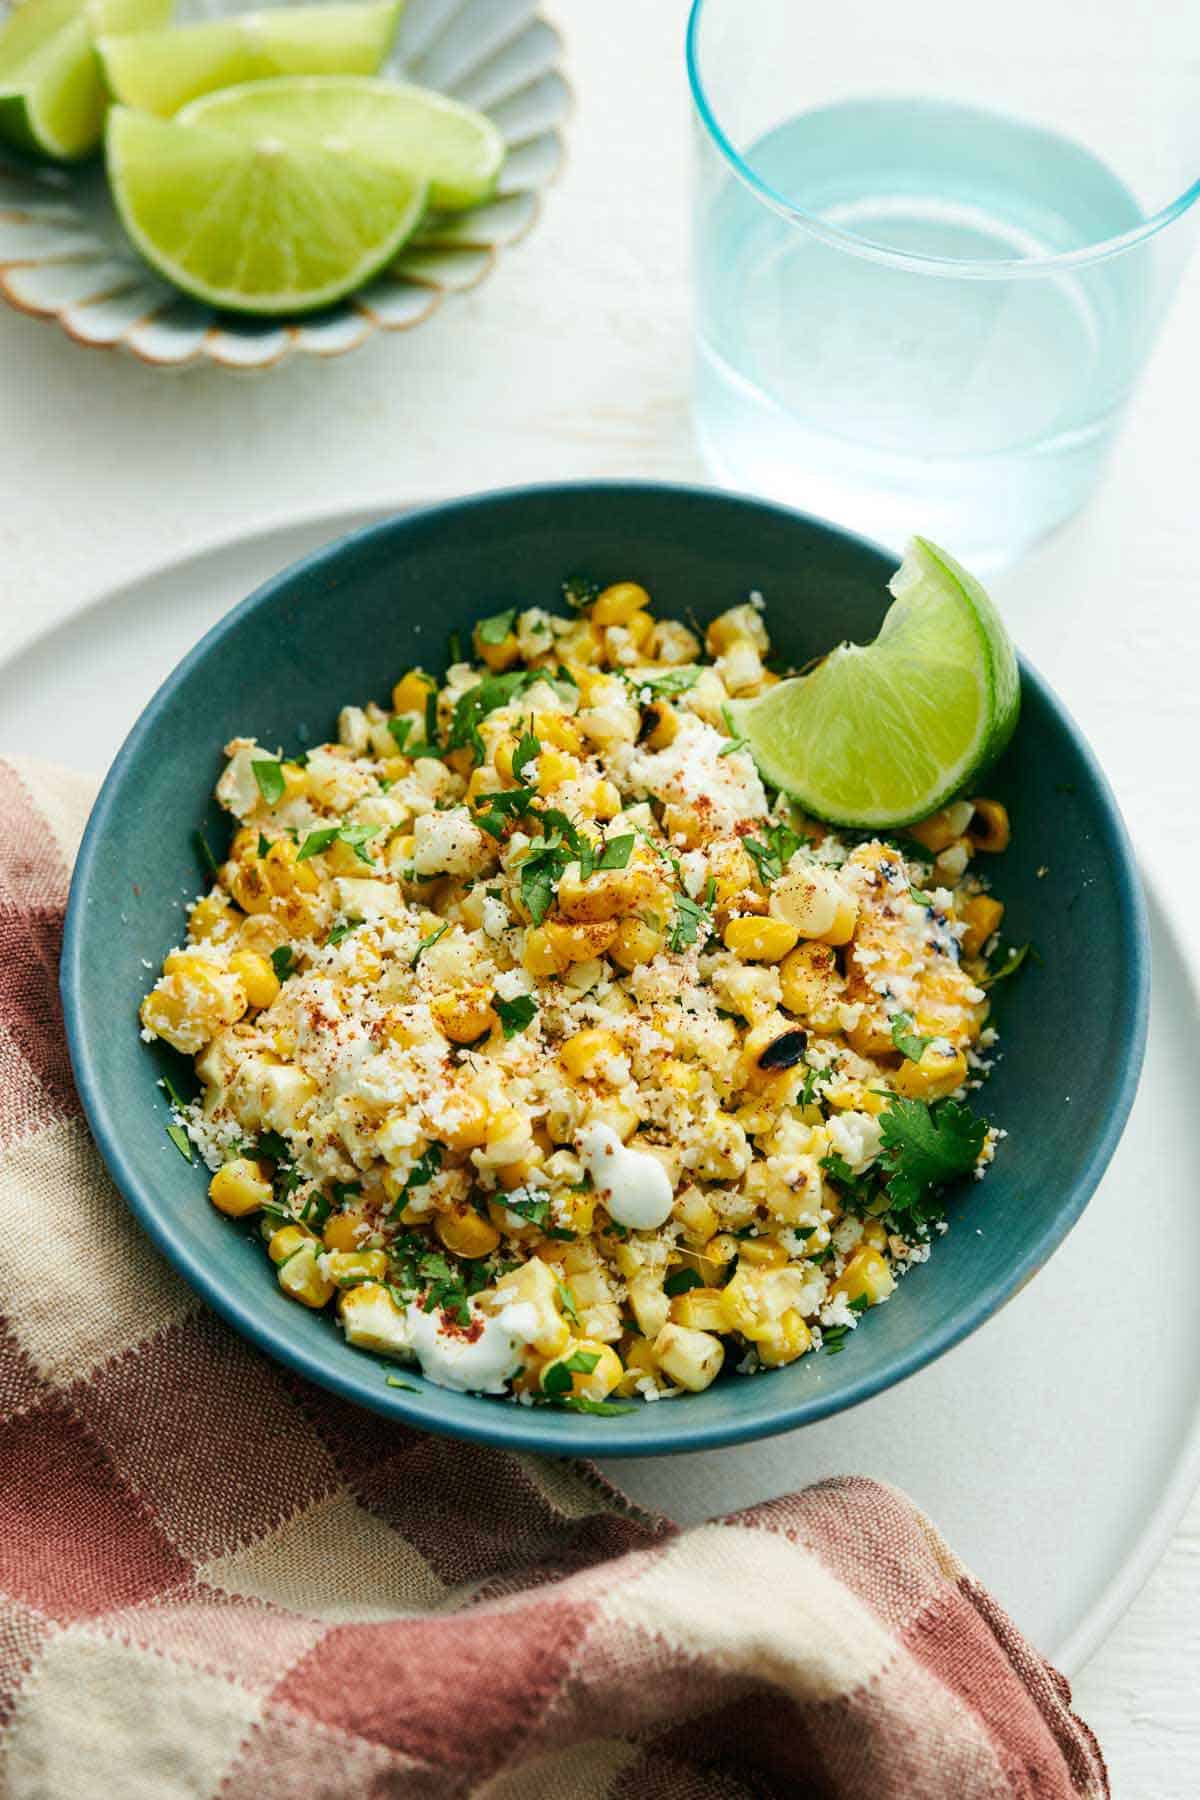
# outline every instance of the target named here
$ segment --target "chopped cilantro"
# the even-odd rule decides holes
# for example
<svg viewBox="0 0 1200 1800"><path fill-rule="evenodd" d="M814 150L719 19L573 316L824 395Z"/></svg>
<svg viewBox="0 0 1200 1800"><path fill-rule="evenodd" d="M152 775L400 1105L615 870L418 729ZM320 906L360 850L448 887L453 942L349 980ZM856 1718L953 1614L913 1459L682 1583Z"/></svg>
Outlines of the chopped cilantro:
<svg viewBox="0 0 1200 1800"><path fill-rule="evenodd" d="M563 598L571 608L580 609L592 604L601 592L600 584L579 574L568 577L562 584Z"/></svg>
<svg viewBox="0 0 1200 1800"><path fill-rule="evenodd" d="M478 816L476 821L479 827L498 839L502 837L508 823L528 812L536 795L536 790L529 786L522 786L514 789L491 792L477 796L476 804L480 809L487 808L483 816Z"/></svg>
<svg viewBox="0 0 1200 1800"><path fill-rule="evenodd" d="M744 847L755 863L760 880L764 886L781 877L795 852L811 841L796 833L787 824L778 824L768 829L766 845L753 838L743 839Z"/></svg>
<svg viewBox="0 0 1200 1800"><path fill-rule="evenodd" d="M579 859L583 871L585 856L590 863L591 848L566 816L556 809L547 809L539 815L543 834L532 841L520 864L522 899L535 926L540 925L551 905L557 883L570 862Z"/></svg>
<svg viewBox="0 0 1200 1800"><path fill-rule="evenodd" d="M252 761L251 768L261 795L266 804L273 807L284 796L286 785L280 761L276 759L260 759Z"/></svg>
<svg viewBox="0 0 1200 1800"><path fill-rule="evenodd" d="M512 758L512 771L514 778L519 781L523 779L525 770L531 761L535 760L542 748L540 741L528 728L522 735Z"/></svg>
<svg viewBox="0 0 1200 1800"><path fill-rule="evenodd" d="M183 1111L188 1103L182 1097L169 1076L165 1074L159 1078L157 1085L161 1087L166 1094L172 1106L179 1111Z"/></svg>
<svg viewBox="0 0 1200 1800"><path fill-rule="evenodd" d="M1010 946L1001 952L981 981L980 985L989 988L1015 974L1031 956L1038 961L1036 949L1028 942L1019 946Z"/></svg>
<svg viewBox="0 0 1200 1800"><path fill-rule="evenodd" d="M421 1390L412 1384L390 1373L386 1378L386 1385L391 1388L411 1393L419 1393Z"/></svg>
<svg viewBox="0 0 1200 1800"><path fill-rule="evenodd" d="M511 1194L505 1196L502 1203L506 1210L536 1226L543 1226L549 1214L550 1202L548 1198L535 1198L531 1196L522 1199L514 1198Z"/></svg>
<svg viewBox="0 0 1200 1800"><path fill-rule="evenodd" d="M648 690L653 696L661 698L679 694L692 688L699 680L701 668L694 666L671 669L661 673L619 671L637 694Z"/></svg>
<svg viewBox="0 0 1200 1800"><path fill-rule="evenodd" d="M561 1366L573 1373L590 1374L594 1371L600 1360L599 1353L578 1350L562 1361Z"/></svg>
<svg viewBox="0 0 1200 1800"><path fill-rule="evenodd" d="M703 928L706 938L711 925L711 918L708 909L685 894L678 894L676 898L674 919L669 939L669 947L672 952L678 952L696 943Z"/></svg>
<svg viewBox="0 0 1200 1800"><path fill-rule="evenodd" d="M628 834L609 840L604 846L595 864L596 870L621 870L627 867L635 840L634 834Z"/></svg>
<svg viewBox="0 0 1200 1800"><path fill-rule="evenodd" d="M181 1155L190 1164L194 1162L191 1149L190 1141L184 1128L175 1122L166 1125L166 1133Z"/></svg>
<svg viewBox="0 0 1200 1800"><path fill-rule="evenodd" d="M260 831L258 835L257 846L257 856L261 859L266 858L270 852L271 844L264 834Z"/></svg>
<svg viewBox="0 0 1200 1800"><path fill-rule="evenodd" d="M271 952L270 959L276 977L281 982L287 979L294 971L297 965L294 951L291 946L284 944Z"/></svg>
<svg viewBox="0 0 1200 1800"><path fill-rule="evenodd" d="M334 843L340 841L353 849L357 859L372 867L372 859L366 848L367 843L378 834L381 828L377 826L353 826L338 825L330 827L322 827L308 833L301 844L297 858L298 862L306 861L330 848Z"/></svg>
<svg viewBox="0 0 1200 1800"><path fill-rule="evenodd" d="M818 1097L817 1092L818 1084L827 1082L829 1078L829 1071L815 1068L810 1065L805 1065L805 1073L802 1087L797 1098L797 1104L801 1106L809 1106L817 1103Z"/></svg>
<svg viewBox="0 0 1200 1800"><path fill-rule="evenodd" d="M501 645L510 634L516 617L517 608L513 607L503 612L480 621L476 627L476 634L480 643L491 646Z"/></svg>
<svg viewBox="0 0 1200 1800"><path fill-rule="evenodd" d="M509 704L543 677L540 670L518 669L504 673L489 675L460 696L453 711L446 748L450 750L466 747L471 749L480 763L484 761L485 751L478 729L480 721L494 710Z"/></svg>
<svg viewBox="0 0 1200 1800"><path fill-rule="evenodd" d="M219 866L203 831L198 829L193 834L193 842L201 861L208 872L216 877L219 871Z"/></svg>
<svg viewBox="0 0 1200 1800"><path fill-rule="evenodd" d="M537 1003L531 994L521 994L508 1001L497 994L493 996L493 1005L502 1026L504 1036L507 1041L527 1028L532 1022L538 1011Z"/></svg>
<svg viewBox="0 0 1200 1800"><path fill-rule="evenodd" d="M886 1171L889 1212L906 1216L909 1223L920 1226L939 1216L935 1195L942 1186L974 1168L988 1133L986 1122L963 1103L948 1099L929 1103L897 1097L881 1116L881 1163Z"/></svg>
<svg viewBox="0 0 1200 1800"><path fill-rule="evenodd" d="M892 1042L906 1059L915 1063L919 1063L924 1052L933 1041L934 1037L913 1033L913 1017L903 1011L892 1016L891 1025Z"/></svg>
<svg viewBox="0 0 1200 1800"><path fill-rule="evenodd" d="M287 1161L290 1156L289 1146L281 1134L276 1131L270 1130L260 1134L255 1146L255 1155L276 1162Z"/></svg>
<svg viewBox="0 0 1200 1800"><path fill-rule="evenodd" d="M426 747L434 747L436 753L438 734L438 717L437 710L438 698L436 686L431 684L426 696L424 719Z"/></svg>
<svg viewBox="0 0 1200 1800"><path fill-rule="evenodd" d="M852 1210L863 1210L874 1197L876 1182L876 1171L870 1170L856 1175L839 1152L834 1151L824 1157L820 1163L821 1169L838 1187L847 1206Z"/></svg>
<svg viewBox="0 0 1200 1800"><path fill-rule="evenodd" d="M451 928L450 923L445 923L428 936L423 939L410 960L410 969L416 969L423 955L446 935Z"/></svg>
<svg viewBox="0 0 1200 1800"><path fill-rule="evenodd" d="M728 736L726 741L718 753L719 758L723 758L747 748L750 741L737 732L727 705L722 704L721 714Z"/></svg>
<svg viewBox="0 0 1200 1800"><path fill-rule="evenodd" d="M407 1204L408 1196L416 1190L429 1184L436 1176L442 1166L442 1148L438 1143L432 1143L421 1158L415 1162L392 1208L390 1217L397 1218L403 1213Z"/></svg>
<svg viewBox="0 0 1200 1800"><path fill-rule="evenodd" d="M412 718L396 715L388 721L388 730L395 742L399 752L404 753L412 728Z"/></svg>
<svg viewBox="0 0 1200 1800"><path fill-rule="evenodd" d="M570 1394L573 1388L573 1379L563 1363L557 1362L550 1365L543 1374L541 1385L543 1393L553 1398L557 1398Z"/></svg>
<svg viewBox="0 0 1200 1800"><path fill-rule="evenodd" d="M325 851L338 839L340 827L334 826L316 829L307 833L299 849L297 861L303 862Z"/></svg>
<svg viewBox="0 0 1200 1800"><path fill-rule="evenodd" d="M597 1400L583 1395L569 1395L562 1400L561 1404L567 1409L596 1416L609 1417L630 1413L636 1410L634 1406Z"/></svg>
<svg viewBox="0 0 1200 1800"><path fill-rule="evenodd" d="M343 942L347 936L363 924L363 919L356 917L351 917L336 925L331 929L326 940L326 946L335 947Z"/></svg>
<svg viewBox="0 0 1200 1800"><path fill-rule="evenodd" d="M695 1269L682 1267L667 1276L663 1284L663 1292L670 1297L681 1295L693 1288L704 1285L703 1279Z"/></svg>
<svg viewBox="0 0 1200 1800"><path fill-rule="evenodd" d="M577 1326L580 1322L579 1316L571 1290L565 1282L559 1281L557 1285L557 1295L562 1311Z"/></svg>

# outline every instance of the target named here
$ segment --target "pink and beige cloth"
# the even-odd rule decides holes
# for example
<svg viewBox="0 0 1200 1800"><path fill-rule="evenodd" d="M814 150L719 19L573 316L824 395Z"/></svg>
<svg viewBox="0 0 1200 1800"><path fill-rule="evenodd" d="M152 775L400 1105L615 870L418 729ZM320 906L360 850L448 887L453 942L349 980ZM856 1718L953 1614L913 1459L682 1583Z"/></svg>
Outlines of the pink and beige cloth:
<svg viewBox="0 0 1200 1800"><path fill-rule="evenodd" d="M69 870L92 788L65 770L0 761L0 1796L13 1800L323 1800L487 1796L487 1800L709 1800L773 1796L868 1800L1061 1800L1108 1795L1105 1767L1091 1732L1070 1710L1070 1692L902 1494L849 1476L689 1531L638 1510L591 1470L427 1437L346 1406L252 1351L202 1305L145 1241L105 1174L81 1118L63 1041L55 974Z"/></svg>

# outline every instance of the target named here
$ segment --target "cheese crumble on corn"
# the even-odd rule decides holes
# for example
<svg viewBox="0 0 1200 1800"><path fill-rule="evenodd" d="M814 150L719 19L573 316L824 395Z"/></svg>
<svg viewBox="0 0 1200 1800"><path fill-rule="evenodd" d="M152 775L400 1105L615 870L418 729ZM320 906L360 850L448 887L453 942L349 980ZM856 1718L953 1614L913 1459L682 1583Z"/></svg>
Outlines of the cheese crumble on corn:
<svg viewBox="0 0 1200 1800"><path fill-rule="evenodd" d="M746 1373L837 1348L865 1309L888 1300L905 1268L926 1258L942 1181L987 1166L999 1136L962 1103L987 1069L988 962L1004 912L971 869L973 856L1007 847L1008 815L995 800L958 801L912 828L907 845L838 835L769 793L727 719L726 702L773 682L761 606L734 606L699 635L678 620L656 619L646 590L627 582L574 595L570 617L532 608L483 621L441 684L421 669L402 674L387 705L345 706L337 739L290 759L245 738L231 742L216 797L235 822L227 857L141 1008L142 1031L193 1059L203 1094L178 1115L212 1170L211 1203L231 1217L258 1220L282 1291L306 1308L334 1308L350 1344L418 1365L441 1385L596 1411L708 1387L726 1363Z"/></svg>

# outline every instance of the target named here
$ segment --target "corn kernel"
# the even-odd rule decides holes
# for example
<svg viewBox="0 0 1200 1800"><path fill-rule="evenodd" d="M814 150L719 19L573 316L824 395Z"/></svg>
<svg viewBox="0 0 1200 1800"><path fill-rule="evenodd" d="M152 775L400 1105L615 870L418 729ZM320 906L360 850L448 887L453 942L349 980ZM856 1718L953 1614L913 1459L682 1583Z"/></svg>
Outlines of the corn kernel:
<svg viewBox="0 0 1200 1800"><path fill-rule="evenodd" d="M434 1134L449 1150L460 1152L481 1147L487 1140L488 1115L485 1103L468 1090L455 1090L439 1108L437 1128Z"/></svg>
<svg viewBox="0 0 1200 1800"><path fill-rule="evenodd" d="M597 1028L589 1028L576 1033L561 1045L559 1055L568 1075L577 1080L605 1079L604 1065L609 1059L622 1056L621 1042L613 1032Z"/></svg>
<svg viewBox="0 0 1200 1800"><path fill-rule="evenodd" d="M713 1238L717 1231L719 1223L718 1216L710 1202L699 1188L689 1186L675 1198L672 1214L682 1225L687 1236L699 1243L707 1242Z"/></svg>
<svg viewBox="0 0 1200 1800"><path fill-rule="evenodd" d="M942 1040L935 1040L924 1049L918 1062L904 1061L891 1078L896 1091L907 1098L933 1100L954 1092L967 1078L968 1069L965 1054Z"/></svg>
<svg viewBox="0 0 1200 1800"><path fill-rule="evenodd" d="M760 1362L765 1366L776 1367L793 1362L812 1348L812 1334L801 1314L793 1308L789 1308L765 1331L756 1337L755 1342Z"/></svg>
<svg viewBox="0 0 1200 1800"><path fill-rule="evenodd" d="M561 959L552 939L544 926L532 928L526 932L522 960L526 972L536 977L544 978L563 973L570 965L568 960Z"/></svg>
<svg viewBox="0 0 1200 1800"><path fill-rule="evenodd" d="M771 915L792 923L800 937L833 945L845 944L852 937L857 921L857 902L843 888L832 874L819 864L806 864L791 870L773 885L770 902Z"/></svg>
<svg viewBox="0 0 1200 1800"><path fill-rule="evenodd" d="M840 1294L849 1302L865 1299L870 1306L886 1299L894 1290L895 1282L887 1262L877 1249L865 1245L854 1253L843 1272L830 1286L830 1297Z"/></svg>
<svg viewBox="0 0 1200 1800"><path fill-rule="evenodd" d="M622 969L629 970L653 960L662 950L666 942L665 935L641 918L634 916L621 921L608 951L609 957Z"/></svg>
<svg viewBox="0 0 1200 1800"><path fill-rule="evenodd" d="M728 1329L720 1289L696 1286L670 1300L670 1317L673 1322L689 1329L719 1333Z"/></svg>
<svg viewBox="0 0 1200 1800"><path fill-rule="evenodd" d="M583 1338L569 1343L562 1355L549 1362L540 1374L542 1391L558 1391L553 1388L547 1390L547 1376L553 1367L565 1367L571 1378L570 1392L575 1396L601 1401L618 1386L624 1373L620 1358L610 1346L592 1338ZM582 1362L593 1364L590 1368L571 1369L565 1366L577 1358Z"/></svg>
<svg viewBox="0 0 1200 1800"><path fill-rule="evenodd" d="M272 1198L271 1170L262 1163L245 1158L236 1158L225 1164L213 1175L209 1188L209 1197L216 1208L230 1217L244 1217L257 1211Z"/></svg>
<svg viewBox="0 0 1200 1800"><path fill-rule="evenodd" d="M538 1259L532 1259L504 1276L495 1284L494 1303L497 1309L514 1301L531 1303L537 1315L537 1327L529 1341L533 1350L540 1356L552 1358L560 1355L570 1341L569 1325L558 1310L558 1277L547 1263Z"/></svg>
<svg viewBox="0 0 1200 1800"><path fill-rule="evenodd" d="M797 1017L806 1018L836 1006L844 993L845 984L838 967L833 948L823 943L803 942L789 953L780 965L780 981L783 1005Z"/></svg>
<svg viewBox="0 0 1200 1800"><path fill-rule="evenodd" d="M972 802L953 802L947 807L908 827L908 835L936 855L950 846L968 828L974 809Z"/></svg>
<svg viewBox="0 0 1200 1800"><path fill-rule="evenodd" d="M1011 840L1011 827L1007 809L999 802L983 798L973 801L971 818L966 828L966 834L974 849L987 853L1000 853L1007 849Z"/></svg>
<svg viewBox="0 0 1200 1800"><path fill-rule="evenodd" d="M229 965L231 972L237 976L245 991L249 1005L257 1010L270 1006L280 991L280 982L271 964L265 957L250 951L238 951L231 956Z"/></svg>
<svg viewBox="0 0 1200 1800"><path fill-rule="evenodd" d="M326 1250L334 1252L353 1252L359 1249L361 1241L361 1228L365 1216L362 1211L347 1210L332 1215L325 1224L322 1236Z"/></svg>
<svg viewBox="0 0 1200 1800"><path fill-rule="evenodd" d="M636 911L639 906L652 903L658 892L658 874L637 857L632 857L624 869L597 870L584 879L578 863L569 864L560 879L557 896L560 911L569 919L588 923L608 921Z"/></svg>
<svg viewBox="0 0 1200 1800"><path fill-rule="evenodd" d="M651 703L643 714L642 740L652 752L664 749L674 742L680 729L678 713L666 700L659 700Z"/></svg>
<svg viewBox="0 0 1200 1800"><path fill-rule="evenodd" d="M564 922L551 919L545 926L546 937L559 972L564 972L577 964L589 962L604 954L614 941L618 928L614 921L578 922Z"/></svg>
<svg viewBox="0 0 1200 1800"><path fill-rule="evenodd" d="M590 619L594 625L602 627L625 625L639 612L650 606L650 597L644 588L634 582L622 582L611 586L602 591L590 608Z"/></svg>
<svg viewBox="0 0 1200 1800"><path fill-rule="evenodd" d="M472 637L477 657L493 672L498 673L511 668L519 658L520 652L517 637L511 630L497 643L488 643L481 638L480 630L477 626Z"/></svg>
<svg viewBox="0 0 1200 1800"><path fill-rule="evenodd" d="M268 1248L271 1259L277 1266L277 1278L281 1287L290 1297L311 1308L318 1309L327 1304L335 1291L333 1283L321 1272L317 1264L318 1243L311 1235L297 1227L285 1227L271 1235Z"/></svg>
<svg viewBox="0 0 1200 1800"><path fill-rule="evenodd" d="M546 795L565 783L577 779L582 771L576 758L555 748L546 748L541 751L536 760L536 784L539 794Z"/></svg>
<svg viewBox="0 0 1200 1800"><path fill-rule="evenodd" d="M962 905L961 915L966 927L961 941L962 953L967 956L979 955L988 941L1000 927L1004 913L1004 905L989 895L980 893L972 896Z"/></svg>
<svg viewBox="0 0 1200 1800"><path fill-rule="evenodd" d="M199 899L192 908L189 916L188 935L193 942L223 943L232 938L237 930L238 916L221 893L213 891Z"/></svg>
<svg viewBox="0 0 1200 1800"><path fill-rule="evenodd" d="M658 1333L653 1346L655 1356L661 1367L674 1382L692 1392L702 1392L712 1383L721 1369L724 1359L724 1348L719 1338L709 1333L669 1322Z"/></svg>
<svg viewBox="0 0 1200 1800"><path fill-rule="evenodd" d="M761 1268L777 1268L785 1266L789 1260L787 1251L778 1240L770 1237L749 1237L739 1241L739 1260L752 1267Z"/></svg>
<svg viewBox="0 0 1200 1800"><path fill-rule="evenodd" d="M766 917L737 917L728 921L723 932L723 941L727 949L747 961L777 962L796 946L800 934L795 926L781 919Z"/></svg>
<svg viewBox="0 0 1200 1800"><path fill-rule="evenodd" d="M430 1003L430 1012L444 1035L452 1042L459 1044L471 1044L493 1028L497 1022L491 1003L490 991L483 987L467 987L440 993Z"/></svg>
<svg viewBox="0 0 1200 1800"><path fill-rule="evenodd" d="M582 754L584 747L583 737L571 718L562 714L542 711L534 714L534 734L543 746L551 746L577 756Z"/></svg>
<svg viewBox="0 0 1200 1800"><path fill-rule="evenodd" d="M433 678L419 669L413 669L406 673L394 687L392 695L393 709L398 713L423 713L429 693L437 688Z"/></svg>
<svg viewBox="0 0 1200 1800"><path fill-rule="evenodd" d="M328 1277L338 1287L349 1286L361 1280L385 1281L388 1273L388 1258L383 1250L334 1251L327 1253L325 1260Z"/></svg>
<svg viewBox="0 0 1200 1800"><path fill-rule="evenodd" d="M437 1217L435 1229L444 1247L456 1256L473 1259L488 1255L497 1248L500 1242L500 1232L490 1220L483 1217L472 1207L464 1205Z"/></svg>

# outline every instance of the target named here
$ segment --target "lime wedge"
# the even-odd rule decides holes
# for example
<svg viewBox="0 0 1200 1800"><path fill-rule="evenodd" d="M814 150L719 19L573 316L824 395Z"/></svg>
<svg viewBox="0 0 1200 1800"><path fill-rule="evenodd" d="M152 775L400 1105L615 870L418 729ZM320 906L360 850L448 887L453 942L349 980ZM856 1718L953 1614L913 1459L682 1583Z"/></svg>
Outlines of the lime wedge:
<svg viewBox="0 0 1200 1800"><path fill-rule="evenodd" d="M219 132L114 106L109 116L106 141L109 179L120 217L132 240L153 267L181 289L216 306L262 315L308 311L328 304L356 288L391 261L422 216L427 193L422 179L361 149L350 130L338 144L284 140L270 134Z"/></svg>
<svg viewBox="0 0 1200 1800"><path fill-rule="evenodd" d="M453 100L417 86L346 76L302 76L222 90L190 104L180 122L253 140L266 136L292 147L347 143L382 166L404 170L429 182L429 204L437 210L462 210L490 198L505 152L504 140L489 118Z"/></svg>
<svg viewBox="0 0 1200 1800"><path fill-rule="evenodd" d="M62 160L75 160L95 150L101 138L107 100L92 37L100 19L108 29L124 29L127 23L145 26L162 23L169 17L171 0L50 0L23 0L0 25L0 138L23 151Z"/></svg>
<svg viewBox="0 0 1200 1800"><path fill-rule="evenodd" d="M917 537L889 586L895 597L875 642L865 647L847 643L833 650L811 673L779 683L753 699L731 702L729 711L737 731L745 737L761 774L815 817L846 826L883 830L912 823L941 807L1006 746L1019 713L1019 672L1014 650L995 607L979 583L938 547Z"/></svg>
<svg viewBox="0 0 1200 1800"><path fill-rule="evenodd" d="M97 45L109 92L120 103L168 117L199 96L233 85L295 74L374 74L391 46L400 11L400 0L373 0L366 4L337 4L275 8L172 29L101 37Z"/></svg>

